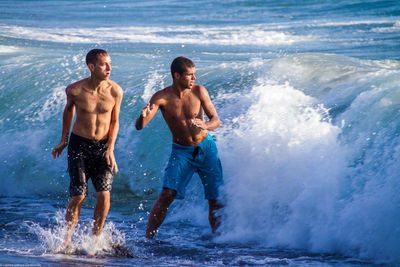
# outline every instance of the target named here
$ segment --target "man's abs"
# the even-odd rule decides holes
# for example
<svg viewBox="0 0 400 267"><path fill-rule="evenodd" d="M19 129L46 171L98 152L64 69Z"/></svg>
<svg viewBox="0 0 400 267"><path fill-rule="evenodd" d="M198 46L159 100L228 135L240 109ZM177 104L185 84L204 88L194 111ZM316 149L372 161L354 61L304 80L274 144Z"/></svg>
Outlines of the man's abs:
<svg viewBox="0 0 400 267"><path fill-rule="evenodd" d="M110 116L105 116L109 118L104 118L105 114L99 118L99 115L93 116L79 116L77 113L77 117L72 130L73 133L82 137L93 140L102 140L108 137L110 125Z"/></svg>
<svg viewBox="0 0 400 267"><path fill-rule="evenodd" d="M208 133L208 131L207 130L203 130L195 134L190 134L189 132L186 134L182 134L182 132L178 132L176 133L172 132L173 138L173 142L180 145L187 146L194 146L199 144L207 137Z"/></svg>

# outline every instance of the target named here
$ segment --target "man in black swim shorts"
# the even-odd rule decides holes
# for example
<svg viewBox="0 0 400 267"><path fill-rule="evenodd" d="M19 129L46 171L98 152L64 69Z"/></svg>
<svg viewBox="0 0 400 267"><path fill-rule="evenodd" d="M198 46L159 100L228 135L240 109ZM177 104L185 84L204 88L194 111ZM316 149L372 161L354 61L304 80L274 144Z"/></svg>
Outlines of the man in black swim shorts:
<svg viewBox="0 0 400 267"><path fill-rule="evenodd" d="M104 191L111 191L111 187L113 180L113 173L108 165L105 157L108 146L108 138L98 141L85 138L71 132L68 150L68 168L71 181L70 184L70 193L71 197L79 195L87 196L88 190L88 180L90 177L97 192Z"/></svg>
<svg viewBox="0 0 400 267"><path fill-rule="evenodd" d="M68 166L70 177L70 192L71 198L66 212L67 230L63 249L68 248L74 230L79 218L80 210L87 195L88 179L91 179L97 192L97 201L94 213L93 235L100 236L110 205L110 192L113 179L113 172L118 172L114 154L114 147L119 128L119 115L123 92L119 85L109 79L111 71L111 58L105 50L99 49L92 49L86 56L86 62L91 74L89 77L71 84L66 89L67 102L64 109L61 142L53 149L52 154L54 158L58 158L68 144ZM68 138L76 111L76 116L69 142Z"/></svg>

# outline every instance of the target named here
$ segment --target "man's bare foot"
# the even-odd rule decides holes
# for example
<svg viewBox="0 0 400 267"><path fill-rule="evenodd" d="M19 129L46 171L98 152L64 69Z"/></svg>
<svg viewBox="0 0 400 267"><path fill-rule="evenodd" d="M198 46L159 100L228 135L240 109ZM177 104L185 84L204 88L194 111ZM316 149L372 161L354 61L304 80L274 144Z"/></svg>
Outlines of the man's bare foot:
<svg viewBox="0 0 400 267"><path fill-rule="evenodd" d="M93 235L90 241L90 245L86 250L87 255L90 256L94 257L99 250L100 235Z"/></svg>
<svg viewBox="0 0 400 267"><path fill-rule="evenodd" d="M70 245L69 247L69 242L67 243L66 241L61 248L60 248L56 251L57 253L66 254L70 254L71 252Z"/></svg>
<svg viewBox="0 0 400 267"><path fill-rule="evenodd" d="M145 237L148 239L153 239L154 236L157 232L157 230L152 230L154 231L146 231L146 233Z"/></svg>
<svg viewBox="0 0 400 267"><path fill-rule="evenodd" d="M72 240L69 239L65 240L65 241L62 247L61 251L67 251L69 247L71 241Z"/></svg>

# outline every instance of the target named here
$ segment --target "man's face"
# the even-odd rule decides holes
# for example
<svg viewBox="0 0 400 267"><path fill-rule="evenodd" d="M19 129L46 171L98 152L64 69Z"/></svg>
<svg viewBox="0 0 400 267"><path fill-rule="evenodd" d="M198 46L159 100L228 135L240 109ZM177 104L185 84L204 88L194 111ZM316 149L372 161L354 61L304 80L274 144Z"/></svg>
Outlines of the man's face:
<svg viewBox="0 0 400 267"><path fill-rule="evenodd" d="M89 64L92 65L90 69L91 69L93 75L97 77L102 80L104 80L109 79L111 71L111 59L109 55L107 54L103 54L105 55L97 55L97 59L95 64Z"/></svg>
<svg viewBox="0 0 400 267"><path fill-rule="evenodd" d="M180 75L179 76L179 81L182 87L191 89L193 87L195 79L196 79L195 75L196 69L195 71L195 67L191 67L193 68L187 68L185 72Z"/></svg>

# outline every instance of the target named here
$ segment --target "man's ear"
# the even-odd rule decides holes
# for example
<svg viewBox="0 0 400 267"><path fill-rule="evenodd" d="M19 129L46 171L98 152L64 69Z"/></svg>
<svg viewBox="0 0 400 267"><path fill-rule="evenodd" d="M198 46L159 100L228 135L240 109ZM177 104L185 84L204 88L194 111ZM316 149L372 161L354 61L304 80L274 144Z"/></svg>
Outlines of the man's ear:
<svg viewBox="0 0 400 267"><path fill-rule="evenodd" d="M87 65L90 71L93 72L94 70L94 64L90 63L87 64L89 65Z"/></svg>
<svg viewBox="0 0 400 267"><path fill-rule="evenodd" d="M173 75L174 79L178 79L182 76L177 72L174 72Z"/></svg>

